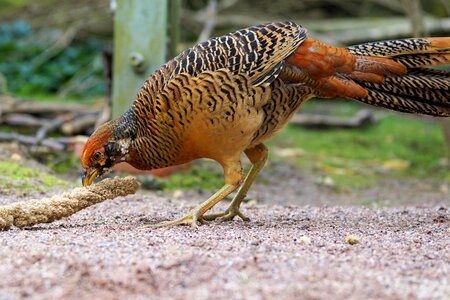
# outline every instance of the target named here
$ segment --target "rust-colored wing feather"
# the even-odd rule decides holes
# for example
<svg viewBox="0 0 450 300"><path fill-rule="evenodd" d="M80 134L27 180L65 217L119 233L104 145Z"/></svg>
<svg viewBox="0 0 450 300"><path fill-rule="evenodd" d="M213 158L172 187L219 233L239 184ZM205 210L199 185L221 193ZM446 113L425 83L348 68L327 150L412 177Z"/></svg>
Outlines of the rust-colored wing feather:
<svg viewBox="0 0 450 300"><path fill-rule="evenodd" d="M450 73L443 71L439 72L425 67L450 63L450 38L417 38L369 43L343 48L336 48L311 39L305 40L287 60L288 64L280 75L286 82L306 84L314 89L314 95L327 98L342 97L353 99L369 104L404 112L426 114L436 116L450 116Z"/></svg>

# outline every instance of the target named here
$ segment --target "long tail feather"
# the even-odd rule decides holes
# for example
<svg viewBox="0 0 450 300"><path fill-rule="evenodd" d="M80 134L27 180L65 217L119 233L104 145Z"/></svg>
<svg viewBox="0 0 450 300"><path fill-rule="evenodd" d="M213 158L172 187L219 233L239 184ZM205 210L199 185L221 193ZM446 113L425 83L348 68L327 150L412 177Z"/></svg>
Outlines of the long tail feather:
<svg viewBox="0 0 450 300"><path fill-rule="evenodd" d="M431 104L426 102L418 101L414 98L410 97L404 97L390 93L383 92L378 90L369 90L367 98L361 99L354 98L370 105L378 106L383 107L397 111L409 113L418 113L430 115L435 116L446 117L450 116L450 105L444 106Z"/></svg>
<svg viewBox="0 0 450 300"><path fill-rule="evenodd" d="M419 38L417 39L408 39L371 43L354 46L348 48L351 53L361 56L368 55L377 55L390 58L406 67L408 71L405 75L388 76L381 82L368 81L358 78L352 78L369 91L367 97L355 97L354 99L370 104L404 112L426 114L436 116L450 116L450 72L434 70L426 67L446 64L450 64L450 38Z"/></svg>
<svg viewBox="0 0 450 300"><path fill-rule="evenodd" d="M316 96L329 98L342 97L353 99L369 104L404 112L426 114L436 116L450 116L450 73L445 71L437 71L426 67L446 64L450 63L450 38L415 38L362 44L345 48L338 48L307 38L286 61L286 67L279 76L285 81L293 83L300 83L312 87Z"/></svg>
<svg viewBox="0 0 450 300"><path fill-rule="evenodd" d="M448 77L446 83L444 78L434 78L433 74L426 74L427 69L425 69L421 71L421 75L417 76L414 71L404 76L400 77L387 77L383 83L362 82L361 84L366 88L385 92L406 97L410 97L420 102L428 102L440 105L450 105L450 92L448 84Z"/></svg>
<svg viewBox="0 0 450 300"><path fill-rule="evenodd" d="M396 57L394 57L391 59L402 64L408 68L413 68L428 67L441 65L446 64L450 64L450 52L448 53L427 53L417 54L403 55Z"/></svg>
<svg viewBox="0 0 450 300"><path fill-rule="evenodd" d="M416 38L392 40L376 42L366 43L347 47L348 51L352 54L368 56L391 57L402 55L412 54L416 55L422 53L441 53L450 51L450 38L443 37L441 38Z"/></svg>

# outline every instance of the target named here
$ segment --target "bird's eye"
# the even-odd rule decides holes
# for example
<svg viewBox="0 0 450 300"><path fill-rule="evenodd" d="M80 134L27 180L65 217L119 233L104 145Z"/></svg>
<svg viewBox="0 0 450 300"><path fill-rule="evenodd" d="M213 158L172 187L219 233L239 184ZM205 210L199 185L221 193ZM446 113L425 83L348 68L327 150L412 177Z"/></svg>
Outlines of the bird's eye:
<svg viewBox="0 0 450 300"><path fill-rule="evenodd" d="M101 157L101 153L99 152L95 152L93 156L93 159L96 161L100 159Z"/></svg>

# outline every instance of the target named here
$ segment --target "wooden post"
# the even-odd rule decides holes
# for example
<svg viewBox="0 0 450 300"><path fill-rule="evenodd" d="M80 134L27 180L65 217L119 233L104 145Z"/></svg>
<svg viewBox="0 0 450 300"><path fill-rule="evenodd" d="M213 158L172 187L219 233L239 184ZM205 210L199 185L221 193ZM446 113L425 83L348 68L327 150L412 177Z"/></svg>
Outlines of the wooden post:
<svg viewBox="0 0 450 300"><path fill-rule="evenodd" d="M181 4L181 0L169 0L169 11L170 39L168 55L168 59L171 59L177 55L178 51L177 47L180 39L180 16Z"/></svg>
<svg viewBox="0 0 450 300"><path fill-rule="evenodd" d="M139 89L150 74L164 63L166 59L167 37L167 26L168 4L167 0L117 0L117 5L115 14L114 35L113 80L113 117L117 117L124 113L130 106Z"/></svg>

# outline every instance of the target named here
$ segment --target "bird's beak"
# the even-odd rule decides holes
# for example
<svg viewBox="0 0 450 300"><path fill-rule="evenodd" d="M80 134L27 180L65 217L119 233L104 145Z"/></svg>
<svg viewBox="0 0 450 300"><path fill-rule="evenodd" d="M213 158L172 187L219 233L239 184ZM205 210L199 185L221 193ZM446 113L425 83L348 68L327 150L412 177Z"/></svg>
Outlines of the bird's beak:
<svg viewBox="0 0 450 300"><path fill-rule="evenodd" d="M87 186L91 185L94 180L98 175L99 173L98 169L94 168L91 168L86 171L85 172L82 177L82 184L83 186Z"/></svg>

